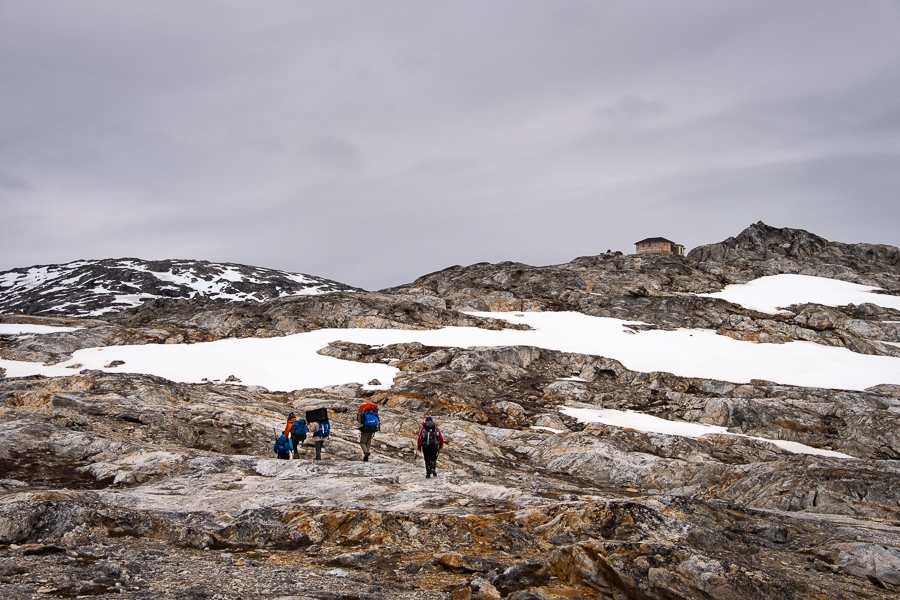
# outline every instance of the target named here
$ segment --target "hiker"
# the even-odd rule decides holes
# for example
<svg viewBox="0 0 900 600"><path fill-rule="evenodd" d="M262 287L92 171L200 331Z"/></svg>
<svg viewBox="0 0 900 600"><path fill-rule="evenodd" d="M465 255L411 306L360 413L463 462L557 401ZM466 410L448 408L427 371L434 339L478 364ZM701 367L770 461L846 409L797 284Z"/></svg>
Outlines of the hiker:
<svg viewBox="0 0 900 600"><path fill-rule="evenodd" d="M368 462L371 451L371 444L375 433L380 431L380 419L378 413L378 406L372 403L364 403L359 408L359 412L357 417L360 433L360 439L359 443L363 453L363 461Z"/></svg>
<svg viewBox="0 0 900 600"><path fill-rule="evenodd" d="M289 460L291 452L293 448L290 439L287 438L285 434L281 434L276 441L273 447L273 451L277 454L277 459Z"/></svg>
<svg viewBox="0 0 900 600"><path fill-rule="evenodd" d="M428 416L425 420L418 435L417 447L423 454L426 470L426 479L432 476L436 477L436 463L440 449L442 449L444 441L441 433L434 422L432 417Z"/></svg>
<svg viewBox="0 0 900 600"><path fill-rule="evenodd" d="M284 432L285 435L290 437L293 447L293 455L294 459L299 459L299 452L303 443L306 439L308 430L306 420L294 417L296 416L292 411L288 416L287 423Z"/></svg>
<svg viewBox="0 0 900 600"><path fill-rule="evenodd" d="M313 421L308 423L309 432L312 432L312 437L314 442L316 455L315 456L315 460L321 460L321 452L324 442L330 435L330 423L327 419L320 421Z"/></svg>

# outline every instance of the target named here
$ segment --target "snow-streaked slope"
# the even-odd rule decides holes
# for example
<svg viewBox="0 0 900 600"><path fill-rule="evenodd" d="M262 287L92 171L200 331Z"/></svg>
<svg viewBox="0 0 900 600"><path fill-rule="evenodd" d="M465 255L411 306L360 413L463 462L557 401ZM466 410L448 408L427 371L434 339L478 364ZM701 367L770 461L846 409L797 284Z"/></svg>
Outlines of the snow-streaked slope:
<svg viewBox="0 0 900 600"><path fill-rule="evenodd" d="M358 291L358 289L333 281L313 276L236 264L186 260L148 261L129 259L83 260L61 265L34 266L0 273L0 313L19 311L29 314L64 314L76 316L97 316L130 308L154 298L200 298L236 301L263 301L286 296L308 295L339 291Z"/></svg>
<svg viewBox="0 0 900 600"><path fill-rule="evenodd" d="M0 335L8 335L37 334L39 335L53 333L70 332L81 328L78 327L72 327L52 326L32 324L10 324L0 323Z"/></svg>
<svg viewBox="0 0 900 600"><path fill-rule="evenodd" d="M760 278L745 284L728 285L720 292L698 295L703 297L718 298L764 313L773 314L783 311L786 307L797 304L815 303L827 306L839 306L868 303L900 310L900 297L874 293L878 288L828 278L790 274L782 274Z"/></svg>
<svg viewBox="0 0 900 600"><path fill-rule="evenodd" d="M386 385L398 371L386 365L357 363L319 356L316 351L332 341L341 340L374 345L417 341L427 345L464 347L525 345L609 357L619 360L629 369L646 372L665 371L684 376L710 378L745 384L753 378L800 386L861 390L882 383L900 384L900 358L858 354L846 349L805 342L782 344L760 344L735 340L708 330L645 331L636 333L624 327L626 321L569 313L474 313L532 326L532 331L507 330L495 331L465 327L451 327L435 330L327 329L277 338L258 339L246 338L187 345L120 346L79 350L69 362L53 366L11 361L0 361L10 377L35 374L60 375L73 373L67 366L77 363L96 370L114 360L126 361L114 370L159 375L175 381L198 382L203 378L224 380L233 374L247 384L259 384L271 389L287 390L377 379Z"/></svg>
<svg viewBox="0 0 900 600"><path fill-rule="evenodd" d="M697 438L711 434L737 435L742 437L769 442L791 452L799 454L811 454L836 458L855 458L846 454L833 451L815 448L796 442L729 433L725 427L686 422L668 420L638 412L607 409L598 409L563 407L559 411L576 419L582 423L600 423L612 426L634 429L639 431Z"/></svg>

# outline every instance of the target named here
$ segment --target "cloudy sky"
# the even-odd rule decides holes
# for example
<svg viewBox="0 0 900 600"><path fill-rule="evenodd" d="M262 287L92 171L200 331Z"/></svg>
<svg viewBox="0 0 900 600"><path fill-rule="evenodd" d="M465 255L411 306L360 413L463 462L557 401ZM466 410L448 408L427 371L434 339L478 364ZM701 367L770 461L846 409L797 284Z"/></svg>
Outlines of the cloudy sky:
<svg viewBox="0 0 900 600"><path fill-rule="evenodd" d="M550 265L610 249L631 252L636 239L662 235L690 247L724 240L756 221L808 230L838 242L900 243L900 0L639 0L338 1L103 0L62 1L0 0L0 270L86 258L188 258L235 262L319 275L370 289L396 285L450 265L507 260Z"/></svg>

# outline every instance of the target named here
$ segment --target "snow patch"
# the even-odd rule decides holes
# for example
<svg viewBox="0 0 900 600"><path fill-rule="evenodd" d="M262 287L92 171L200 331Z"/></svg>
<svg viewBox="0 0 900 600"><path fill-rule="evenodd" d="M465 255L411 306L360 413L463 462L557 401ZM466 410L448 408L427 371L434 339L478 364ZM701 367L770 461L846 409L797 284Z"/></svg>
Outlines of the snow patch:
<svg viewBox="0 0 900 600"><path fill-rule="evenodd" d="M796 454L807 454L848 459L856 458L842 453L815 448L796 442L770 439L754 436L731 433L725 427L686 422L672 421L649 415L632 411L622 411L610 409L594 409L563 407L559 411L584 423L601 423L607 425L632 429L643 432L665 434L693 438L699 438L705 435L714 434L734 435L771 443Z"/></svg>
<svg viewBox="0 0 900 600"><path fill-rule="evenodd" d="M813 303L825 306L838 306L869 303L888 308L900 309L900 297L871 293L881 288L862 285L839 280L812 276L789 274L762 277L745 284L728 285L720 292L697 295L703 297L720 298L749 309L769 314L784 312L787 306Z"/></svg>
<svg viewBox="0 0 900 600"><path fill-rule="evenodd" d="M69 332L81 329L80 327L71 327L51 326L32 324L0 324L0 335L44 334Z"/></svg>
<svg viewBox="0 0 900 600"><path fill-rule="evenodd" d="M541 431L545 431L556 434L561 434L566 431L558 429L548 427L538 426L531 426L530 429Z"/></svg>

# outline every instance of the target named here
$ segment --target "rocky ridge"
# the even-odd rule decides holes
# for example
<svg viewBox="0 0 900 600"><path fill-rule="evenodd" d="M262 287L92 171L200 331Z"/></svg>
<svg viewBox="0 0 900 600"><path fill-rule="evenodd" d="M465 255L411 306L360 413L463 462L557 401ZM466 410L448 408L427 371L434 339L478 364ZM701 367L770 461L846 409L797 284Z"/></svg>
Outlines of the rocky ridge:
<svg viewBox="0 0 900 600"><path fill-rule="evenodd" d="M480 263L466 267L456 266L420 278L412 283L383 291L415 297L440 297L452 309L476 311L574 311L589 315L640 321L659 328L672 329L680 327L710 329L737 339L765 343L783 343L800 340L847 348L865 354L900 356L894 343L900 343L900 311L867 304L857 306L831 307L813 304L785 307L790 310L776 315L764 314L723 300L700 297L696 294L721 291L726 284L745 283L760 277L785 273L833 278L883 288L884 293L900 295L900 249L891 246L829 242L804 230L779 229L758 223L722 243L695 248L685 257L661 254L625 255L619 252L578 258L567 264L537 267L515 263Z"/></svg>
<svg viewBox="0 0 900 600"><path fill-rule="evenodd" d="M60 265L43 265L0 272L0 313L18 312L31 315L97 316L118 312L155 298L199 299L259 302L287 296L327 293L337 291L360 291L350 286L314 276L230 263L212 263L207 261L173 260L148 261L132 258L99 260L82 260Z"/></svg>
<svg viewBox="0 0 900 600"><path fill-rule="evenodd" d="M225 384L182 384L151 376L93 371L62 377L0 378L0 595L6 597L247 598L507 598L518 600L573 598L893 598L900 589L900 386L883 385L856 392L788 386L763 381L733 382L633 371L611 358L526 347L437 348L415 343L380 346L333 342L318 352L342 360L389 363L400 370L388 390L367 390L357 383L318 389L276 391ZM766 315L693 293L713 291L744 276L794 268L821 275L833 268L852 270L854 280L894 291L898 271L890 248L838 245L795 230L776 230L757 224L733 240L695 250L687 257L600 255L550 267L482 264L448 269L392 290L277 299L260 303L157 299L104 320L8 315L3 320L84 327L74 332L3 339L2 356L53 361L87 344L186 343L231 337L283 335L323 328L362 327L432 328L446 325L508 327L505 322L473 317L459 310L571 310L641 320L648 327L707 326L748 341L778 343L802 338L792 326L814 332L813 342L888 355L896 312L872 306L790 307L790 315ZM311 461L308 448L297 461L271 460L272 427L282 427L286 412L329 407L334 433L321 462ZM587 407L637 411L667 419L727 427L729 433L692 438L579 422L565 411ZM448 442L435 478L426 480L413 444L423 414L435 415ZM378 402L384 423L371 462L361 462L353 416L362 401ZM765 440L787 440L850 455L852 459L793 453ZM809 327L823 310L833 325Z"/></svg>

